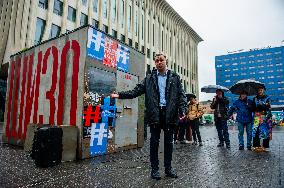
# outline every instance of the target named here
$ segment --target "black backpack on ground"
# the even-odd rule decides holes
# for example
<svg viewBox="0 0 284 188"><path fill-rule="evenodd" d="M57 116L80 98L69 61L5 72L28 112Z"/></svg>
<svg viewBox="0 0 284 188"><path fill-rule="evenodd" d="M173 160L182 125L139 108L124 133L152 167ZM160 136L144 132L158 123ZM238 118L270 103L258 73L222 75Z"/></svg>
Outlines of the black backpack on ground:
<svg viewBox="0 0 284 188"><path fill-rule="evenodd" d="M54 166L60 163L62 158L62 149L63 151L62 140L63 132L61 127L54 126L51 126L47 127L43 127L36 130L35 133L33 143L32 152L31 156L35 161L36 166L41 167L49 167Z"/></svg>

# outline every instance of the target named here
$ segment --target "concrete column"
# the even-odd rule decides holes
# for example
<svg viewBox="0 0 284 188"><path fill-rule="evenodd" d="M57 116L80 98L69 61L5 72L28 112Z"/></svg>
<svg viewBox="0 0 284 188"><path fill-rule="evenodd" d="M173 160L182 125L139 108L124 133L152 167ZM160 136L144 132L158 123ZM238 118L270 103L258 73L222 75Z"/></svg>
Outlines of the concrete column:
<svg viewBox="0 0 284 188"><path fill-rule="evenodd" d="M46 21L45 32L44 32L42 40L45 41L43 40L48 40L49 38L50 33L51 29L52 22L53 12L54 4L54 0L49 0L48 4L47 17ZM34 4L38 5L35 3L34 3ZM35 8L37 8L36 6ZM36 29L36 26L35 27Z"/></svg>
<svg viewBox="0 0 284 188"><path fill-rule="evenodd" d="M88 3L88 24L92 25L92 20L94 16L93 7L93 0L89 0Z"/></svg>
<svg viewBox="0 0 284 188"><path fill-rule="evenodd" d="M66 32L67 24L68 8L68 0L63 0L63 13L61 21L61 34L65 33Z"/></svg>
<svg viewBox="0 0 284 188"><path fill-rule="evenodd" d="M103 8L103 0L99 0L98 3L98 13L99 27L98 29L102 29L103 21L103 14L102 16Z"/></svg>

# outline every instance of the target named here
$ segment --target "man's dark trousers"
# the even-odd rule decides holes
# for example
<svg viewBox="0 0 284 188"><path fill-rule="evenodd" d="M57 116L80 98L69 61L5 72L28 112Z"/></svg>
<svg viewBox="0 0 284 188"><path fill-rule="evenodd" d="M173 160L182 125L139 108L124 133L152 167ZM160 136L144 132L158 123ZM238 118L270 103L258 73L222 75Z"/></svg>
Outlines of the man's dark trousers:
<svg viewBox="0 0 284 188"><path fill-rule="evenodd" d="M220 118L216 118L215 123L216 128L217 130L220 143L223 144L225 140L226 145L230 145L230 143L228 129L227 121Z"/></svg>
<svg viewBox="0 0 284 188"><path fill-rule="evenodd" d="M158 149L159 151L159 142L161 130L162 128L164 131L164 165L166 169L170 169L171 167L172 156L173 148L173 129L171 128L167 129L165 128L166 124L165 120L166 118L166 110L167 109L164 108L160 109L159 118L160 122L159 125L151 125L150 130L151 134L150 143L150 158L151 166L153 170L158 170L159 168Z"/></svg>

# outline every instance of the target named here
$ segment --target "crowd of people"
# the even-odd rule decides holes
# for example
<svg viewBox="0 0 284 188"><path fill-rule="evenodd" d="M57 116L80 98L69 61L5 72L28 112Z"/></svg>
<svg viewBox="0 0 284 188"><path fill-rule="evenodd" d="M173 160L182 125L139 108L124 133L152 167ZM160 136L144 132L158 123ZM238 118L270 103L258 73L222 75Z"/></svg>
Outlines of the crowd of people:
<svg viewBox="0 0 284 188"><path fill-rule="evenodd" d="M270 98L265 93L265 87L258 87L258 93L252 100L248 98L248 95L246 91L242 91L238 99L229 108L229 101L221 89L216 89L216 94L210 106L214 111L214 116L215 126L217 130L219 141L217 147L222 147L226 145L226 148L230 149L230 141L227 120L232 118L234 112L237 114L236 119L238 130L239 150L244 150L245 146L244 141L244 130L246 130L247 139L246 142L246 146L247 150L264 151L269 151L269 142L272 138L272 119ZM193 96L188 104L188 110L186 119L180 119L179 137L175 137L178 141L175 143L191 143L187 140L185 140L184 131L191 128L194 142L193 144L197 145L196 134L200 147L202 144L199 128L199 119L203 113L201 107L197 108L198 104Z"/></svg>
<svg viewBox="0 0 284 188"><path fill-rule="evenodd" d="M150 73L132 90L112 93L110 97L122 99L131 99L139 96L145 94L145 116L144 120L146 125L150 127L151 138L150 139L150 147L151 179L161 180L161 176L159 170L159 160L158 155L160 136L162 129L164 133L164 158L165 176L172 178L179 177L172 167L171 161L172 161L173 146L174 142L186 144L190 138L188 133L192 131L194 145L202 146L202 140L199 128L199 118L203 115L203 111L194 94L190 95L188 102L182 86L179 75L167 68L167 58L165 54L158 52L155 56L155 61L156 69ZM215 125L218 133L219 141L218 147L223 147L226 143L226 148L231 149L227 121L235 111L237 114L237 119L239 130L239 149L244 150L244 141L243 136L245 127L247 132L247 150L263 148L268 151L269 146L269 142L272 137L272 131L270 105L270 98L264 92L266 87L258 88L258 95L252 100L248 99L245 91L241 93L238 100L229 108L229 102L222 89L217 89L211 107L214 111L214 115ZM261 147L261 139L263 147Z"/></svg>

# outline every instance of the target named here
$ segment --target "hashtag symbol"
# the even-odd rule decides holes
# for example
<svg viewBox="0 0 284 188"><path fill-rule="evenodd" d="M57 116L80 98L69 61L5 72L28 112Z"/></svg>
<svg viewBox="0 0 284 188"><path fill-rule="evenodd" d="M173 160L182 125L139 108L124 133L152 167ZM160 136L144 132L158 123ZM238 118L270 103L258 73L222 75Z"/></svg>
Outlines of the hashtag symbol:
<svg viewBox="0 0 284 188"><path fill-rule="evenodd" d="M105 99L104 97L104 102L102 106L101 105L102 111L102 122L105 123L109 123L109 119L111 122L112 127L114 127L115 121L115 116L116 108L115 99L110 99L110 97L106 97Z"/></svg>
<svg viewBox="0 0 284 188"><path fill-rule="evenodd" d="M100 106L94 106L88 105L86 110L85 108L84 111L84 119L85 121L84 126L90 127L91 123L98 123L101 118Z"/></svg>

